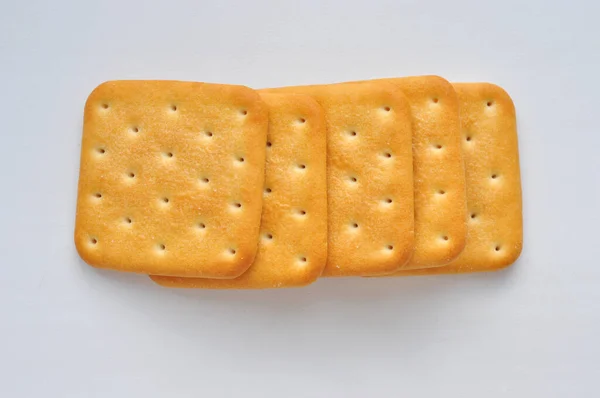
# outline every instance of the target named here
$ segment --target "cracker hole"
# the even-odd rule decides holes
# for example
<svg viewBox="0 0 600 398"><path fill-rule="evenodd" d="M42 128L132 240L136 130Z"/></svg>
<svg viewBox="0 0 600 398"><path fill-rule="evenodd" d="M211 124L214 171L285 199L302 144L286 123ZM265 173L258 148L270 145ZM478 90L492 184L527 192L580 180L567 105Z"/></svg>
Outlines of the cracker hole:
<svg viewBox="0 0 600 398"><path fill-rule="evenodd" d="M162 200L162 202L166 204L170 202L169 198L167 197L163 197Z"/></svg>
<svg viewBox="0 0 600 398"><path fill-rule="evenodd" d="M439 101L440 100L436 97L435 97L432 99L433 103L438 103Z"/></svg>
<svg viewBox="0 0 600 398"><path fill-rule="evenodd" d="M204 134L208 137L212 137L213 135L214 134L210 131L206 131Z"/></svg>
<svg viewBox="0 0 600 398"><path fill-rule="evenodd" d="M174 156L172 152L166 152L165 151L164 156L168 158L172 158Z"/></svg>
<svg viewBox="0 0 600 398"><path fill-rule="evenodd" d="M202 182L206 184L208 184L210 180L207 178L205 177L201 179Z"/></svg>
<svg viewBox="0 0 600 398"><path fill-rule="evenodd" d="M297 214L301 216L305 216L306 215L306 211L301 209L297 211Z"/></svg>
<svg viewBox="0 0 600 398"><path fill-rule="evenodd" d="M471 141L472 137L471 139L471 136L467 136L466 139L466 141Z"/></svg>
<svg viewBox="0 0 600 398"><path fill-rule="evenodd" d="M350 181L353 183L356 183L357 182L357 178L355 177L350 177Z"/></svg>
<svg viewBox="0 0 600 398"><path fill-rule="evenodd" d="M100 154L105 154L106 150L103 148L97 148L97 152Z"/></svg>
<svg viewBox="0 0 600 398"><path fill-rule="evenodd" d="M353 223L351 224L352 228L356 229L357 228L359 227L358 223L354 222L356 223Z"/></svg>
<svg viewBox="0 0 600 398"><path fill-rule="evenodd" d="M387 244L386 249L391 251L392 250L394 249L393 245L388 245Z"/></svg>
<svg viewBox="0 0 600 398"><path fill-rule="evenodd" d="M498 244L496 247L495 245L495 250L496 252L500 251L501 248Z"/></svg>
<svg viewBox="0 0 600 398"><path fill-rule="evenodd" d="M353 130L351 131L350 132L349 130L348 135L353 137L357 136L357 132Z"/></svg>
<svg viewBox="0 0 600 398"><path fill-rule="evenodd" d="M232 205L236 208L241 208L242 206L242 204L238 202L236 202Z"/></svg>
<svg viewBox="0 0 600 398"><path fill-rule="evenodd" d="M299 164L297 167L300 169L306 169L306 165L302 164Z"/></svg>
<svg viewBox="0 0 600 398"><path fill-rule="evenodd" d="M299 261L303 263L306 263L307 262L307 258L303 256L299 258Z"/></svg>
<svg viewBox="0 0 600 398"><path fill-rule="evenodd" d="M135 173L131 172L128 172L127 175L129 178L135 178Z"/></svg>
<svg viewBox="0 0 600 398"><path fill-rule="evenodd" d="M269 141L268 143L267 141L267 147L271 147L272 145L273 144Z"/></svg>
<svg viewBox="0 0 600 398"><path fill-rule="evenodd" d="M161 251L165 251L166 249L166 248L165 244L160 244L159 243L158 248Z"/></svg>
<svg viewBox="0 0 600 398"><path fill-rule="evenodd" d="M387 198L386 200L385 198L385 203L390 204L393 202L391 198Z"/></svg>
<svg viewBox="0 0 600 398"><path fill-rule="evenodd" d="M498 175L496 174L492 174L491 178L493 179L497 179Z"/></svg>
<svg viewBox="0 0 600 398"><path fill-rule="evenodd" d="M448 241L449 239L449 237L447 235L443 235L445 236L442 236L442 238L444 241Z"/></svg>
<svg viewBox="0 0 600 398"><path fill-rule="evenodd" d="M91 237L90 242L92 245L96 245L98 242L96 238L92 238Z"/></svg>
<svg viewBox="0 0 600 398"><path fill-rule="evenodd" d="M388 112L392 109L388 106L384 106L383 109L384 111Z"/></svg>
<svg viewBox="0 0 600 398"><path fill-rule="evenodd" d="M240 111L240 114L244 116L246 116L248 113L248 111L244 109Z"/></svg>
<svg viewBox="0 0 600 398"><path fill-rule="evenodd" d="M235 255L236 254L236 250L232 248L228 249L228 251L231 255Z"/></svg>
<svg viewBox="0 0 600 398"><path fill-rule="evenodd" d="M445 195L446 192L443 190L439 190L438 193L440 195Z"/></svg>
<svg viewBox="0 0 600 398"><path fill-rule="evenodd" d="M132 219L129 217L125 217L124 220L125 223L128 224L132 224Z"/></svg>
<svg viewBox="0 0 600 398"><path fill-rule="evenodd" d="M265 193L271 193L272 191L272 189L270 188L266 188L265 191Z"/></svg>
<svg viewBox="0 0 600 398"><path fill-rule="evenodd" d="M273 238L273 235L269 233L265 234L265 239L270 240L274 239Z"/></svg>
<svg viewBox="0 0 600 398"><path fill-rule="evenodd" d="M440 144L438 144L434 146L436 147L434 148L438 149L442 149L443 146Z"/></svg>
<svg viewBox="0 0 600 398"><path fill-rule="evenodd" d="M239 157L238 156L237 161L241 163L245 162L245 159L243 157Z"/></svg>
<svg viewBox="0 0 600 398"><path fill-rule="evenodd" d="M99 193L95 193L94 196L95 197L99 199L100 198L102 198L102 194L98 192Z"/></svg>
<svg viewBox="0 0 600 398"><path fill-rule="evenodd" d="M478 216L474 213L472 213L470 216L471 219L474 219Z"/></svg>
<svg viewBox="0 0 600 398"><path fill-rule="evenodd" d="M392 154L388 152L386 152L382 155L387 158L391 158L392 156Z"/></svg>
<svg viewBox="0 0 600 398"><path fill-rule="evenodd" d="M207 226L203 223L198 223L198 228L201 229L205 229L206 227Z"/></svg>
<svg viewBox="0 0 600 398"><path fill-rule="evenodd" d="M174 104L173 103L170 107L171 111L176 112L178 109L178 107Z"/></svg>
<svg viewBox="0 0 600 398"><path fill-rule="evenodd" d="M491 107L493 105L493 101L489 101L485 104L489 107Z"/></svg>
<svg viewBox="0 0 600 398"><path fill-rule="evenodd" d="M302 124L306 123L306 119L304 118L299 118L298 121L301 125Z"/></svg>
<svg viewBox="0 0 600 398"><path fill-rule="evenodd" d="M105 103L104 103L100 106L104 109L108 109L109 108L109 104Z"/></svg>
<svg viewBox="0 0 600 398"><path fill-rule="evenodd" d="M132 131L130 132L137 133L135 134L139 133L140 130L139 127L135 126L132 126L130 130Z"/></svg>

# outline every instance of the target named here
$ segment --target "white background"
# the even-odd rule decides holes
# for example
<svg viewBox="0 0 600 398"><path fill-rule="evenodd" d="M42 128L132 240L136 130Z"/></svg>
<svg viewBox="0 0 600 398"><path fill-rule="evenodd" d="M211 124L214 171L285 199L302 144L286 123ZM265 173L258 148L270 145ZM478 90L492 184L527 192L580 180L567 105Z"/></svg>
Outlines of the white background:
<svg viewBox="0 0 600 398"><path fill-rule="evenodd" d="M0 265L0 396L5 397L328 397L597 397L600 374L600 141L600 35L598 2L592 1L352 1L297 1L294 5L279 1L150 1L98 0L0 1ZM179 291L160 288L143 276L95 270L80 261L72 243L83 107L87 95L98 84L108 79L157 78L246 84L255 87L327 82L432 73L457 81L490 81L501 85L512 95L518 111L524 204L525 237L522 258L509 270L491 274L389 279L327 279L303 289L272 291Z"/></svg>

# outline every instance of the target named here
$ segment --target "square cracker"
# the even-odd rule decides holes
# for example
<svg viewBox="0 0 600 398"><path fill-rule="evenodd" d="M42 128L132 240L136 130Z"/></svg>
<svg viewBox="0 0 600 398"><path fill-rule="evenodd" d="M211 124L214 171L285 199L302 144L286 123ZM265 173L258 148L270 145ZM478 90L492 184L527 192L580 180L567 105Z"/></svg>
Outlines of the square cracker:
<svg viewBox="0 0 600 398"><path fill-rule="evenodd" d="M445 267L400 272L395 275L422 275L459 273L496 270L512 264L519 257L522 247L522 206L520 173L515 110L512 100L502 88L489 83L463 83L454 85L460 101L462 128L462 145L464 153L467 180L468 222L469 227L466 247L457 259Z"/></svg>
<svg viewBox="0 0 600 398"><path fill-rule="evenodd" d="M250 269L236 279L183 278L150 276L157 283L166 287L240 289L302 286L311 283L320 276L325 265L327 256L327 209L326 186L326 129L323 111L317 102L309 96L292 94L272 94L262 93L261 97L269 108L269 126L265 173L265 184L261 224L261 237L256 258Z"/></svg>
<svg viewBox="0 0 600 398"><path fill-rule="evenodd" d="M288 87L266 90L272 92L302 93L313 96L324 109L327 127L328 253L327 264L323 272L323 276L355 276L391 273L399 269L410 257L413 247L413 187L410 107L406 98L393 84L378 83L374 84L346 84Z"/></svg>
<svg viewBox="0 0 600 398"><path fill-rule="evenodd" d="M415 230L414 249L412 257L402 269L414 269L443 266L456 258L465 247L467 228L465 220L466 206L465 176L460 137L459 102L451 83L438 76L416 76L410 77L369 80L361 83L385 82L394 85L403 91L411 104L413 138Z"/></svg>
<svg viewBox="0 0 600 398"><path fill-rule="evenodd" d="M257 93L248 87L172 81L110 81L102 84L91 93L85 106L75 233L75 244L80 255L89 265L124 271L180 276L237 277L249 267L256 254L260 221L268 113Z"/></svg>

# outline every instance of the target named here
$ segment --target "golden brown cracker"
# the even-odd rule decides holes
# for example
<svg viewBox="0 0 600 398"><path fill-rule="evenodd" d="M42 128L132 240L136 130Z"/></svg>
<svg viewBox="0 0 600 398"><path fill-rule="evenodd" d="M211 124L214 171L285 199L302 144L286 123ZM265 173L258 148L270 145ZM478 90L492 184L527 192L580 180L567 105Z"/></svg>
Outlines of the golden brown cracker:
<svg viewBox="0 0 600 398"><path fill-rule="evenodd" d="M258 242L264 174L265 146L268 123L267 110L257 93L247 87L173 81L111 81L98 86L90 95L85 106L75 233L75 243L80 256L90 265L124 271L180 276L197 276L221 278L238 276L248 268L254 259Z"/></svg>
<svg viewBox="0 0 600 398"><path fill-rule="evenodd" d="M457 96L451 84L441 77L435 76L417 76L413 77L391 78L372 80L364 83L383 82L393 84L404 92L411 105L413 140L415 228L414 251L413 256L403 269L415 269L441 266L455 259L461 252L465 245L467 229L465 220L466 208L465 176L460 139L459 105Z"/></svg>
<svg viewBox="0 0 600 398"><path fill-rule="evenodd" d="M488 83L461 83L453 84L460 100L462 127L462 146L464 154L467 181L468 223L468 234L466 247L457 259L445 267L400 272L395 275L425 275L458 273L496 270L512 264L520 254L523 240L521 186L515 109L512 100L502 88Z"/></svg>
<svg viewBox="0 0 600 398"><path fill-rule="evenodd" d="M247 272L234 279L185 278L150 276L156 283L169 287L226 289L252 289L302 286L311 283L320 276L325 265L327 256L327 208L326 185L326 129L323 111L319 104L309 96L292 94L275 94L261 93L262 98L269 108L269 122L261 230L258 252L254 262Z"/></svg>
<svg viewBox="0 0 600 398"><path fill-rule="evenodd" d="M410 257L413 247L413 189L410 106L404 95L392 84L378 83L374 84L346 84L288 87L266 90L270 92L300 93L313 96L323 107L327 123L327 178L328 200L328 258L323 276L341 276L385 274L399 269Z"/></svg>

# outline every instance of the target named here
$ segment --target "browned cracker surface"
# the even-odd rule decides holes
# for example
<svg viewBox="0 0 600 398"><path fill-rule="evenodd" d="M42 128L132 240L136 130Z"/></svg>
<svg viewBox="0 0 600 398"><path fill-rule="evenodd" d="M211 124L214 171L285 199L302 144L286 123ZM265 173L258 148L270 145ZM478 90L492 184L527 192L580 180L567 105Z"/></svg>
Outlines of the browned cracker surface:
<svg viewBox="0 0 600 398"><path fill-rule="evenodd" d="M90 95L85 106L75 233L75 243L80 256L90 265L118 270L164 275L227 278L237 277L251 265L257 249L264 175L265 147L268 119L267 110L257 93L247 87L173 81L111 81L98 86Z"/></svg>
<svg viewBox="0 0 600 398"><path fill-rule="evenodd" d="M234 279L183 278L151 276L156 283L168 287L234 289L268 288L301 286L311 283L321 274L326 262L327 252L326 146L326 128L323 110L315 100L306 95L261 93L261 97L269 107L269 130L267 140L264 198L261 223L261 235L258 252L254 262L248 271Z"/></svg>
<svg viewBox="0 0 600 398"><path fill-rule="evenodd" d="M414 252L412 258L402 269L415 269L441 266L456 258L464 248L466 237L466 198L464 169L460 138L459 104L455 91L449 82L439 76L416 76L412 77L378 79L364 83L383 82L393 84L404 92L411 105L413 137L415 229Z"/></svg>
<svg viewBox="0 0 600 398"><path fill-rule="evenodd" d="M458 273L496 270L512 264L518 257L521 251L523 235L521 187L515 109L512 100L502 88L488 83L465 83L454 85L460 101L462 125L461 141L464 153L467 179L468 223L468 234L466 247L461 255L449 265L438 268L400 272L395 275L425 275Z"/></svg>
<svg viewBox="0 0 600 398"><path fill-rule="evenodd" d="M328 258L323 276L340 276L386 274L399 269L409 259L413 249L413 189L410 106L404 94L392 84L378 83L374 84L346 84L288 87L266 90L270 92L302 93L313 96L324 109L327 125L327 179L328 201Z"/></svg>

